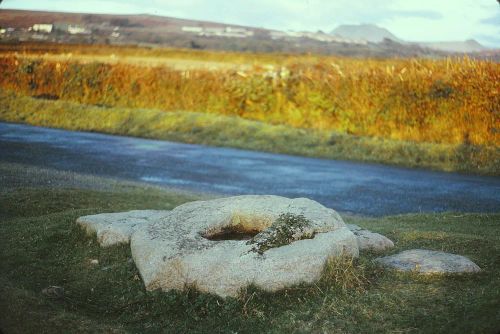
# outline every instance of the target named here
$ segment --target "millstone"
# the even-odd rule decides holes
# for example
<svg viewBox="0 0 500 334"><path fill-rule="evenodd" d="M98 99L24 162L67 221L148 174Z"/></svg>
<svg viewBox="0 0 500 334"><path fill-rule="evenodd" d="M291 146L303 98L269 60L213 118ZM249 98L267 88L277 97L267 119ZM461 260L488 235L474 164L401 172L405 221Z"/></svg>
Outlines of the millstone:
<svg viewBox="0 0 500 334"><path fill-rule="evenodd" d="M314 201L302 198L292 199L276 196L237 196L213 200L193 202L182 205L171 211L169 215L134 233L131 238L132 255L142 277L147 289L182 289L187 285L193 285L201 291L215 293L222 296L236 296L241 289L251 284L268 291L275 291L285 287L301 283L310 283L319 279L324 265L328 257L341 255L358 256L358 248L355 236L346 226L340 216L334 210L329 209ZM309 223L297 230L292 230L290 235L291 243L276 247L272 247L260 253L255 249L256 244L263 245L266 239L274 236L271 225L283 214L301 216ZM216 235L256 234L252 241L236 238L225 240Z"/></svg>
<svg viewBox="0 0 500 334"><path fill-rule="evenodd" d="M226 296L236 296L241 289L251 284L268 291L274 291L300 283L312 283L320 278L324 265L328 258L343 255L356 257L359 253L358 240L336 212L314 201L304 198L290 199L278 196L261 195L247 195L187 203L168 211L143 210L118 213L110 213L81 217L76 221L90 233L95 233L102 247L130 241L133 258L147 289L182 289L191 284L201 291Z"/></svg>

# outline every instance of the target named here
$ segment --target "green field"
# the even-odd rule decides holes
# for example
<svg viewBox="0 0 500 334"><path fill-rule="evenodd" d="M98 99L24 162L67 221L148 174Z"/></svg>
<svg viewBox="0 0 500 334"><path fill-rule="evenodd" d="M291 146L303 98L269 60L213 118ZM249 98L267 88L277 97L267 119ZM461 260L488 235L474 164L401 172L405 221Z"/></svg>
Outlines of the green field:
<svg viewBox="0 0 500 334"><path fill-rule="evenodd" d="M500 325L500 214L415 214L377 218L368 218L343 215L346 221L386 235L394 241L396 246L390 253L415 248L441 250L468 256L484 270L480 274L457 276L422 276L384 271L372 264L375 254L364 254L356 260L345 259L328 267L321 281L316 284L297 286L275 293L267 293L250 287L237 298L224 299L192 290L181 292L146 292L132 261L129 247L124 245L104 249L99 247L95 238L87 236L75 223L77 217L90 214L138 209L169 209L181 203L205 196L99 179L92 183L85 177L37 170L31 167L4 164L0 166L2 177L0 196L0 328L6 333L188 333L301 333L306 332L329 333L498 333ZM64 287L65 293L61 298L51 298L42 293L42 289L54 285ZM92 259L98 259L99 265L90 265ZM89 184L99 185L96 189L88 188ZM54 180L50 186L45 180Z"/></svg>

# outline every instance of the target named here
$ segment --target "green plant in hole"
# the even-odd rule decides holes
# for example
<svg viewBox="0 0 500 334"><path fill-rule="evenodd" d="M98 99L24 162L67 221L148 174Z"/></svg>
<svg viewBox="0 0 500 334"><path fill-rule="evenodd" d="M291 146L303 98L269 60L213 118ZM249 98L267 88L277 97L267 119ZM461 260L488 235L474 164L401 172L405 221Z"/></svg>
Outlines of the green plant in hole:
<svg viewBox="0 0 500 334"><path fill-rule="evenodd" d="M286 245L294 241L305 239L311 239L314 237L314 233L311 228L311 222L302 215L296 215L289 213L285 213L280 215L272 225L248 241L247 244L254 244L252 251L262 254L269 249Z"/></svg>

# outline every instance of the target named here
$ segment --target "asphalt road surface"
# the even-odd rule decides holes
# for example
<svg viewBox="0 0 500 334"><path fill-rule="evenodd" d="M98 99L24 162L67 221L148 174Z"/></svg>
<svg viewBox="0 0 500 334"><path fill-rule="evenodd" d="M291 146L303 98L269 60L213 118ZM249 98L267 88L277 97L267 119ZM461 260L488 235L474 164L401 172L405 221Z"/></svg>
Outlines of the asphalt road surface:
<svg viewBox="0 0 500 334"><path fill-rule="evenodd" d="M144 182L198 191L225 194L274 194L289 197L307 197L342 212L376 216L415 212L439 212L446 211L469 212L500 212L500 177L485 177L391 167L382 165L309 158L249 151L100 134L68 131L14 124L0 123L0 161L24 164L59 170Z"/></svg>

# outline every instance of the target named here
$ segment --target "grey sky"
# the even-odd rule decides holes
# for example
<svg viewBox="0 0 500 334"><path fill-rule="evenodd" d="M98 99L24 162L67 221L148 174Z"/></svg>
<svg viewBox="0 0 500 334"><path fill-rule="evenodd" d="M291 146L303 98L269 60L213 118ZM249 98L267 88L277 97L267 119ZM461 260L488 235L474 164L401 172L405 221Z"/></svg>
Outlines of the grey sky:
<svg viewBox="0 0 500 334"><path fill-rule="evenodd" d="M388 29L400 38L410 41L432 41L476 39L486 45L500 47L500 7L496 0L329 0L171 0L148 0L144 1L120 0L4 0L1 7L8 8L84 12L134 14L143 13L237 24L285 30L305 30L314 31L319 30L330 31L340 24L374 23Z"/></svg>

